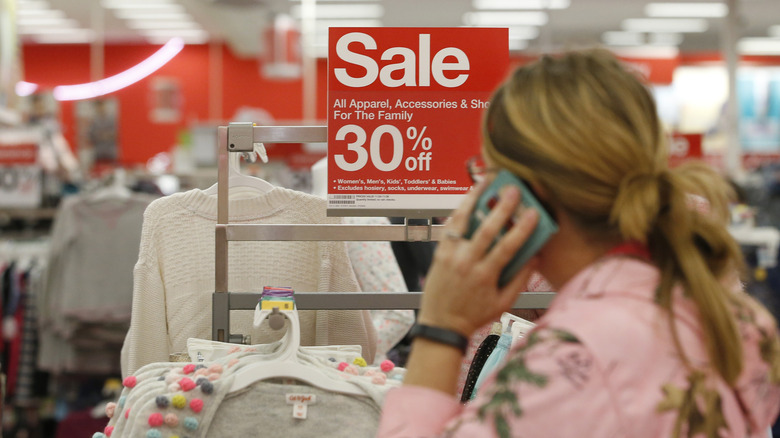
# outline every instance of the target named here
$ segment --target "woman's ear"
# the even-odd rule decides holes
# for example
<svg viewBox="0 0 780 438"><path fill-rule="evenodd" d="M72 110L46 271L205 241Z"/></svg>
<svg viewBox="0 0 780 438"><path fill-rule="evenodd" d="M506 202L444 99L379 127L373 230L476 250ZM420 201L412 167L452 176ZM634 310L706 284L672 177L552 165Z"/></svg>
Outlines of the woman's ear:
<svg viewBox="0 0 780 438"><path fill-rule="evenodd" d="M541 205L553 219L553 220L557 220L558 216L558 205L552 200L550 195L548 191L541 185L536 182L530 182L530 181L526 183L531 187L529 187L533 194L534 194Z"/></svg>

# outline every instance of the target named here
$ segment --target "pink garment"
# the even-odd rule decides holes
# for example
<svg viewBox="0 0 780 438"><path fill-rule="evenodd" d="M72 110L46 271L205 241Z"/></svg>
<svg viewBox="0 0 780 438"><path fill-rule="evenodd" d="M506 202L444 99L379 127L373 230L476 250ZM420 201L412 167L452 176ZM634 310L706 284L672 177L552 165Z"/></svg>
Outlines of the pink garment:
<svg viewBox="0 0 780 438"><path fill-rule="evenodd" d="M694 370L685 367L675 347L668 322L662 311L654 302L654 291L659 279L659 271L649 264L627 257L612 257L598 262L579 273L562 288L548 310L531 333L510 351L505 365L488 378L474 401L462 406L455 397L427 388L407 386L390 391L385 402L378 437L486 437L533 436L554 437L590 436L595 437L669 437L674 436L765 437L780 408L780 345L775 324L768 312L756 305L737 311L744 348L744 369L734 389L707 368L708 359L693 304L680 294L675 297L675 319L681 345Z"/></svg>

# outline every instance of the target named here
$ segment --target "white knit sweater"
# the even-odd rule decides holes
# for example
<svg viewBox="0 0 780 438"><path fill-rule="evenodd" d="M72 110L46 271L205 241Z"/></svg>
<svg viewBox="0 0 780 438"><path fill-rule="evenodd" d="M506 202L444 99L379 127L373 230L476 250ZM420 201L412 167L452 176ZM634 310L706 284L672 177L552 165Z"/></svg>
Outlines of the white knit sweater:
<svg viewBox="0 0 780 438"><path fill-rule="evenodd" d="M215 250L216 198L197 189L157 199L145 211L139 258L134 269L134 283L131 325L123 345L121 363L123 376L129 375L143 365L153 362L169 361L169 353L185 352L188 337L210 339L212 326L212 295L215 285ZM344 242L230 242L229 247L229 291L234 292L260 292L263 286L289 286L300 292L359 292L359 287L349 260ZM340 218L327 218L325 201L315 196L282 188L276 188L256 198L229 200L230 223L305 224L341 223ZM357 344L362 346L364 357L370 363L374 356L376 345L376 334L368 311L317 311L300 311L301 345L330 345ZM252 343L267 343L278 339L283 335L266 328L253 329L253 311L231 311L231 333L250 334Z"/></svg>

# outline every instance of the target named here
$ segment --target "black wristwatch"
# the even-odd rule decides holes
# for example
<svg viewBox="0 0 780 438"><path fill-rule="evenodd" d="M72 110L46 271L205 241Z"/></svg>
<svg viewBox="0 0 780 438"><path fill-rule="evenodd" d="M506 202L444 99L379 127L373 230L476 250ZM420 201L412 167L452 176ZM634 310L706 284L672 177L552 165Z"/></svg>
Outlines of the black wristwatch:
<svg viewBox="0 0 780 438"><path fill-rule="evenodd" d="M410 338L420 337L428 340L458 348L465 356L469 342L468 338L455 331L438 327L431 326L420 324L415 324L409 333Z"/></svg>

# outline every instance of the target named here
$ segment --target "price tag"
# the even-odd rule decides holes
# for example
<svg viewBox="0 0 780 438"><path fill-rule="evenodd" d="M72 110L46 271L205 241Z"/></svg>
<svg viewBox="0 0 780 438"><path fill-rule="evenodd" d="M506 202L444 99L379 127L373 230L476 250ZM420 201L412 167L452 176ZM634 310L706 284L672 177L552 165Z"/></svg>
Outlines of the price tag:
<svg viewBox="0 0 780 438"><path fill-rule="evenodd" d="M330 215L401 215L422 210L444 216L457 206L472 183L465 166L469 158L480 153L482 115L494 90L506 76L508 69L508 30L497 28L330 28L328 74L328 209Z"/></svg>

